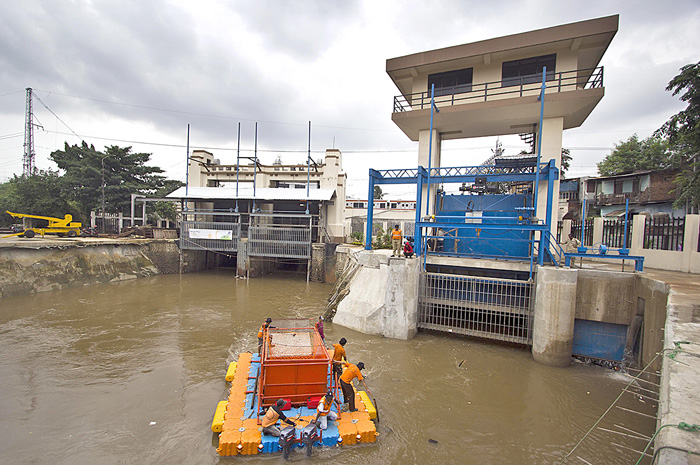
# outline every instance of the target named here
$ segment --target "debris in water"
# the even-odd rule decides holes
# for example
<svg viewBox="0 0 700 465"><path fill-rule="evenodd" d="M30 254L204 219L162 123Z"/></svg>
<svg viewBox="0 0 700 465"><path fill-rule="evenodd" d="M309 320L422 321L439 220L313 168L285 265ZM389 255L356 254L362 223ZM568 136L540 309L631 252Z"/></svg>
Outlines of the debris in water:
<svg viewBox="0 0 700 465"><path fill-rule="evenodd" d="M151 421L149 425L150 426L155 426L156 424L156 422L155 421Z"/></svg>
<svg viewBox="0 0 700 465"><path fill-rule="evenodd" d="M462 365L465 361L466 360L462 360L459 364L458 367L461 367Z"/></svg>
<svg viewBox="0 0 700 465"><path fill-rule="evenodd" d="M434 444L438 444L438 441L433 439L428 439L428 442Z"/></svg>

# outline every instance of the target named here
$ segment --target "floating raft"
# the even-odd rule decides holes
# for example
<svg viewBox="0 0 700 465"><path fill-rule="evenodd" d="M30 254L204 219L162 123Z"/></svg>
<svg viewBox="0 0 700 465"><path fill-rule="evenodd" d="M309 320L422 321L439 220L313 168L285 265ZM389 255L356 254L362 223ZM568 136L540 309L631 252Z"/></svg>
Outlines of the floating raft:
<svg viewBox="0 0 700 465"><path fill-rule="evenodd" d="M232 383L228 400L219 402L212 424L212 431L220 433L217 451L221 456L248 455L280 452L279 438L262 434L262 428L258 423L257 413L259 408L256 390L256 381L260 373L261 365L260 355L247 352L239 355L238 360L230 364L225 378ZM376 410L365 391L357 391L355 401L357 412L338 412L336 404L331 409L338 414L338 420L328 423L327 429L319 432L321 436L314 446L319 447L347 446L363 443L375 442L378 435L373 418L376 418ZM305 407L296 407L284 412L287 417L294 420L296 424L296 438L300 439L301 430L316 417L316 410ZM329 366L328 381L329 386L331 375ZM290 425L282 423L280 429Z"/></svg>

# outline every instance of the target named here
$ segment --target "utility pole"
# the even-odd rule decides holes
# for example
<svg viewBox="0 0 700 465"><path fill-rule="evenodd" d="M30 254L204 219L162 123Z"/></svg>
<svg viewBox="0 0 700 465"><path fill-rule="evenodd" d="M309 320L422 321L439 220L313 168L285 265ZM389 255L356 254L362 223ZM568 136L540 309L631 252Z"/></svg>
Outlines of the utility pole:
<svg viewBox="0 0 700 465"><path fill-rule="evenodd" d="M33 174L35 170L35 156L33 132L34 125L33 120L32 92L32 88L26 88L26 105L25 126L24 143L23 166L23 176L29 176Z"/></svg>

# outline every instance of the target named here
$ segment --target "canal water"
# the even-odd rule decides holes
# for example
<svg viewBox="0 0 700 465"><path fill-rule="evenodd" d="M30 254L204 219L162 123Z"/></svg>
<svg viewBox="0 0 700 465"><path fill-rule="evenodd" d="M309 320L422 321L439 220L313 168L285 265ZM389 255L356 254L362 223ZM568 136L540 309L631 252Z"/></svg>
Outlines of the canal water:
<svg viewBox="0 0 700 465"><path fill-rule="evenodd" d="M216 403L226 397L225 370L240 351L257 349L257 329L264 318L315 318L323 311L331 285L307 284L303 276L286 274L251 280L236 280L229 271L214 271L181 276L171 275L0 300L0 464L150 464L173 463L192 464L284 462L279 455L222 458L215 452L216 436L209 430ZM346 336L348 357L354 362L363 361L368 384L380 410L378 443L345 448L324 449L316 453L309 462L381 464L433 463L478 464L558 464L622 390L627 381L622 374L598 367L577 364L563 370L535 364L528 350L424 333L407 342L361 334L330 323L326 325L327 345ZM598 432L575 453L590 463L621 464L634 463L639 455L611 445L610 437ZM292 456L292 462L307 461L301 452ZM638 442L624 442L624 438L612 441L641 448ZM653 428L652 419L636 429Z"/></svg>

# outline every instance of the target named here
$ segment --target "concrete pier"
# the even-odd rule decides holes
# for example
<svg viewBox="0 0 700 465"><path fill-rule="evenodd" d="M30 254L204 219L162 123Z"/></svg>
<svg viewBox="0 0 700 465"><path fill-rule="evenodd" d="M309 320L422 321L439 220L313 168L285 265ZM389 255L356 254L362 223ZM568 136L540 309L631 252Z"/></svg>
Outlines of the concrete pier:
<svg viewBox="0 0 700 465"><path fill-rule="evenodd" d="M372 334L399 339L410 339L417 333L417 310L419 267L419 259L392 258L383 252L363 251L357 254L361 267L350 283L350 293L339 303L333 323L368 334Z"/></svg>
<svg viewBox="0 0 700 465"><path fill-rule="evenodd" d="M532 356L538 362L546 365L562 367L571 365L574 334L574 325L576 305L577 275L577 270L540 267L537 272L536 286L537 286L534 314Z"/></svg>

